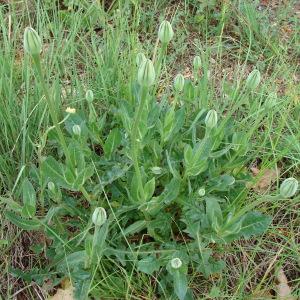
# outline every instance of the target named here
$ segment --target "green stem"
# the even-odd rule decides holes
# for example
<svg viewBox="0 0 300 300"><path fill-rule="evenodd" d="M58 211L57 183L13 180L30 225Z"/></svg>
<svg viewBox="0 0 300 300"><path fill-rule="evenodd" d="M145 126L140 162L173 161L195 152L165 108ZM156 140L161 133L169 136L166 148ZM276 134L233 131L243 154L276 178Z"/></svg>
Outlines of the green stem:
<svg viewBox="0 0 300 300"><path fill-rule="evenodd" d="M155 70L156 68L156 75L158 79L160 78L162 66L163 64L163 60L166 55L167 49L167 44L162 44L162 46L160 50L157 63L155 63L156 67ZM156 81L159 82L159 81L160 80Z"/></svg>
<svg viewBox="0 0 300 300"><path fill-rule="evenodd" d="M99 233L100 229L100 226L97 226L96 224L93 237L92 245L92 249L90 258L88 263L88 267L90 267L95 258L95 252L97 251L95 251L97 244L97 237Z"/></svg>
<svg viewBox="0 0 300 300"><path fill-rule="evenodd" d="M56 130L62 147L65 155L68 161L70 161L69 158L69 152L62 132L60 128L58 120L56 114L54 103L53 103L48 90L46 83L44 79L39 55L34 55L36 56L32 56L34 64L35 64L37 73L44 92L47 103L52 120L54 126Z"/></svg>
<svg viewBox="0 0 300 300"><path fill-rule="evenodd" d="M90 197L90 196L86 190L82 185L80 189L80 190L83 195L89 203L90 204L92 205L92 201Z"/></svg>
<svg viewBox="0 0 300 300"><path fill-rule="evenodd" d="M142 115L143 109L145 107L147 96L148 91L147 87L142 87L141 90L140 95L140 99L139 103L138 108L136 111L133 125L132 130L131 138L132 140L132 157L138 185L138 189L141 194L143 201L144 199L144 193L142 177L139 166L138 157L139 159L139 155L138 134L138 130Z"/></svg>
<svg viewBox="0 0 300 300"><path fill-rule="evenodd" d="M59 140L64 152L67 162L69 162L73 166L72 161L70 158L70 156L68 148L62 131L56 114L55 105L51 98L44 78L41 65L40 56L38 55L34 55L36 56L32 56L34 64L35 64L37 73L43 90L44 92L47 103L52 120L54 126L57 132ZM91 204L91 199L84 187L80 187L82 188L80 189L87 201Z"/></svg>

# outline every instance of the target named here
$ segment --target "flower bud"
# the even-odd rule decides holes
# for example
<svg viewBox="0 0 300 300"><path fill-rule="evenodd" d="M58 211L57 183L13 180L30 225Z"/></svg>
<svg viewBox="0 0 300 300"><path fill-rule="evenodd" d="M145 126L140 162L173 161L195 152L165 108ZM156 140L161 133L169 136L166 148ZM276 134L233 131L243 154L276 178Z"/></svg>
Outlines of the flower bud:
<svg viewBox="0 0 300 300"><path fill-rule="evenodd" d="M174 269L178 269L182 266L182 262L181 259L176 257L177 258L173 258L171 261L171 267Z"/></svg>
<svg viewBox="0 0 300 300"><path fill-rule="evenodd" d="M198 190L198 194L201 198L202 197L204 196L206 191L205 192L205 188L201 188Z"/></svg>
<svg viewBox="0 0 300 300"><path fill-rule="evenodd" d="M208 111L207 115L206 116L205 121L206 127L210 128L214 128L217 124L218 118L217 113L216 111L212 109L213 110Z"/></svg>
<svg viewBox="0 0 300 300"><path fill-rule="evenodd" d="M246 88L250 90L255 90L258 86L261 80L261 76L259 70L255 69L248 75L248 76L246 80Z"/></svg>
<svg viewBox="0 0 300 300"><path fill-rule="evenodd" d="M87 90L85 96L86 100L90 103L92 103L94 99L94 95L92 91L93 90Z"/></svg>
<svg viewBox="0 0 300 300"><path fill-rule="evenodd" d="M76 125L78 124L74 125L73 124L72 130L75 135L79 136L81 133L81 129L80 125Z"/></svg>
<svg viewBox="0 0 300 300"><path fill-rule="evenodd" d="M155 80L155 70L152 61L149 59L148 59L142 63L139 68L138 73L138 81L140 85L145 87L149 87L154 84Z"/></svg>
<svg viewBox="0 0 300 300"><path fill-rule="evenodd" d="M144 54L142 53L138 53L136 57L136 64L138 67L147 60Z"/></svg>
<svg viewBox="0 0 300 300"><path fill-rule="evenodd" d="M155 166L151 168L152 173L156 175L160 175L162 172L162 168L158 167L159 166Z"/></svg>
<svg viewBox="0 0 300 300"><path fill-rule="evenodd" d="M181 74L177 74L174 80L174 87L175 91L180 92L182 92L184 87L185 80L183 75Z"/></svg>
<svg viewBox="0 0 300 300"><path fill-rule="evenodd" d="M55 184L54 183L50 181L49 183L48 181L48 185L47 185L49 190L52 192L55 192Z"/></svg>
<svg viewBox="0 0 300 300"><path fill-rule="evenodd" d="M42 50L42 46L41 39L38 34L33 28L29 27L27 27L24 32L24 38L23 42L25 51L31 56L40 54Z"/></svg>
<svg viewBox="0 0 300 300"><path fill-rule="evenodd" d="M164 20L160 25L159 27L158 36L160 41L164 44L168 44L171 40L173 37L174 33L171 25L169 21Z"/></svg>
<svg viewBox="0 0 300 300"><path fill-rule="evenodd" d="M193 67L195 71L197 71L201 68L201 64L202 65L200 56L195 56L193 60Z"/></svg>
<svg viewBox="0 0 300 300"><path fill-rule="evenodd" d="M95 225L100 227L101 226L104 224L107 219L107 215L105 209L102 207L96 207L94 211L92 217L92 221Z"/></svg>
<svg viewBox="0 0 300 300"><path fill-rule="evenodd" d="M298 187L298 181L294 178L290 177L292 178L288 178L283 181L280 187L280 195L285 198L289 198L294 196L296 194Z"/></svg>

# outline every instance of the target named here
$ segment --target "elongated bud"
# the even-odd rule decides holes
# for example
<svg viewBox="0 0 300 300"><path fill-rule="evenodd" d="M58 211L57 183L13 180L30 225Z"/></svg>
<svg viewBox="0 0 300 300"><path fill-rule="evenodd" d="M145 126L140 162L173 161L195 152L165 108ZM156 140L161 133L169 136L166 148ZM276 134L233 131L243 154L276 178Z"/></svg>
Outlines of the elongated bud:
<svg viewBox="0 0 300 300"><path fill-rule="evenodd" d="M288 178L283 181L280 187L280 195L285 198L289 198L294 196L296 194L298 187L298 181L294 178L290 177L292 178Z"/></svg>
<svg viewBox="0 0 300 300"><path fill-rule="evenodd" d="M205 196L206 190L205 192L205 188L200 188L198 191L198 195L201 197Z"/></svg>
<svg viewBox="0 0 300 300"><path fill-rule="evenodd" d="M163 44L167 44L172 40L174 33L171 25L169 21L164 20L160 25L159 28L158 35L159 39Z"/></svg>
<svg viewBox="0 0 300 300"><path fill-rule="evenodd" d="M149 87L154 84L155 80L155 70L152 61L149 59L148 59L142 63L139 68L138 73L138 81L141 86Z"/></svg>
<svg viewBox="0 0 300 300"><path fill-rule="evenodd" d="M174 87L175 91L180 92L182 92L184 87L185 80L183 75L181 74L177 74L174 80Z"/></svg>
<svg viewBox="0 0 300 300"><path fill-rule="evenodd" d="M182 266L182 262L180 258L173 258L171 261L171 267L174 269L178 269Z"/></svg>
<svg viewBox="0 0 300 300"><path fill-rule="evenodd" d="M195 71L198 71L201 67L202 64L200 56L195 56L193 60L193 67Z"/></svg>
<svg viewBox="0 0 300 300"><path fill-rule="evenodd" d="M143 63L147 60L144 54L142 53L138 53L136 57L136 64L139 68L140 67L142 63Z"/></svg>
<svg viewBox="0 0 300 300"><path fill-rule="evenodd" d="M42 44L41 39L38 34L33 28L29 27L27 27L24 32L24 41L23 39L24 48L27 53L32 56L40 54L42 50Z"/></svg>
<svg viewBox="0 0 300 300"><path fill-rule="evenodd" d="M205 121L206 127L211 128L212 128L216 127L218 119L217 113L216 111L212 109L213 110L208 111L208 112L206 116Z"/></svg>
<svg viewBox="0 0 300 300"><path fill-rule="evenodd" d="M94 211L92 217L92 223L93 221L94 225L99 226L99 227L103 225L107 219L107 215L105 209L102 207L96 207Z"/></svg>
<svg viewBox="0 0 300 300"><path fill-rule="evenodd" d="M47 185L49 190L52 192L55 192L55 184L54 183L50 181L49 183L48 181L48 185Z"/></svg>
<svg viewBox="0 0 300 300"><path fill-rule="evenodd" d="M85 97L87 101L87 102L92 103L94 99L94 95L92 91L93 90L87 90L85 96Z"/></svg>
<svg viewBox="0 0 300 300"><path fill-rule="evenodd" d="M255 69L249 74L246 80L246 88L250 90L255 90L258 86L261 80L261 76L259 70Z"/></svg>
<svg viewBox="0 0 300 300"><path fill-rule="evenodd" d="M73 124L72 130L75 135L79 136L81 133L81 129L80 125L76 125L78 124L74 125Z"/></svg>

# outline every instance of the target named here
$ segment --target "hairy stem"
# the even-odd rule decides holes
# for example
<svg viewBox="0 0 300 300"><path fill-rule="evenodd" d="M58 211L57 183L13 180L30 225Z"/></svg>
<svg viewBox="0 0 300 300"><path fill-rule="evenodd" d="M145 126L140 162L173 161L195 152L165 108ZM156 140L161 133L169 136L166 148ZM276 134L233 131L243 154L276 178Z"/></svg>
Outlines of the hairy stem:
<svg viewBox="0 0 300 300"><path fill-rule="evenodd" d="M69 160L69 152L62 132L58 121L56 113L54 104L50 96L43 74L39 55L36 55L32 57L35 65L36 66L37 76L41 84L47 103L52 120L54 126L57 132L59 139L60 142L67 160Z"/></svg>
<svg viewBox="0 0 300 300"><path fill-rule="evenodd" d="M146 87L142 87L141 90L140 95L140 99L138 107L136 111L132 129L131 139L132 147L132 157L134 165L135 173L137 178L138 190L141 194L142 199L144 199L144 193L142 177L139 166L139 146L138 133L139 125L141 120L143 109L146 103L147 96L148 90Z"/></svg>

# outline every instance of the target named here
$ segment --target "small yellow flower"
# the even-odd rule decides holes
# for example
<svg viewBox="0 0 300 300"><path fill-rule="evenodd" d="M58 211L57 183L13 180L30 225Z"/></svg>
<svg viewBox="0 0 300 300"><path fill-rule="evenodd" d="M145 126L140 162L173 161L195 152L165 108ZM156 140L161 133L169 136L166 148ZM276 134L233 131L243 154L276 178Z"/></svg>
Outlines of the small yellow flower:
<svg viewBox="0 0 300 300"><path fill-rule="evenodd" d="M75 108L67 107L67 109L65 111L68 113L72 114L76 113L76 109Z"/></svg>

